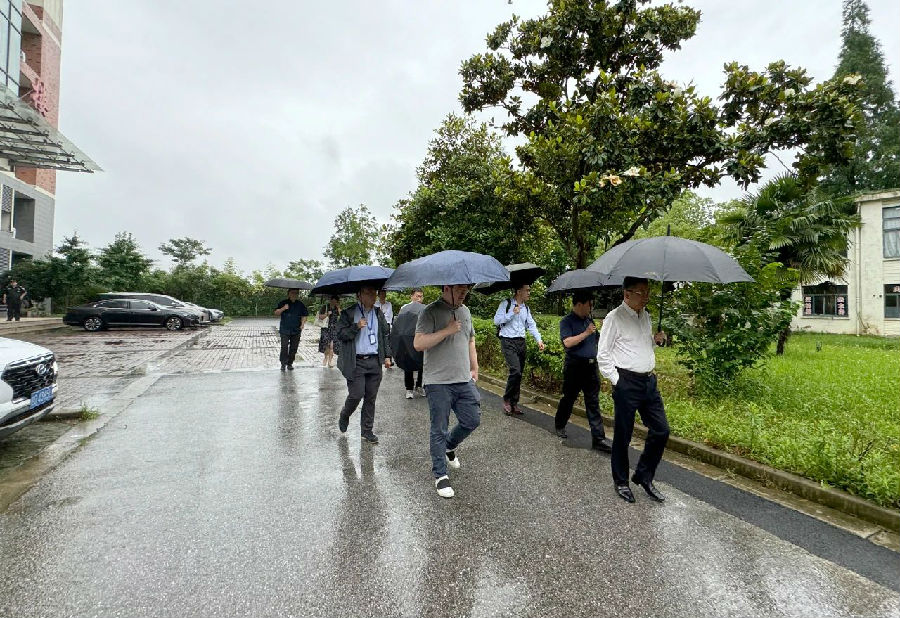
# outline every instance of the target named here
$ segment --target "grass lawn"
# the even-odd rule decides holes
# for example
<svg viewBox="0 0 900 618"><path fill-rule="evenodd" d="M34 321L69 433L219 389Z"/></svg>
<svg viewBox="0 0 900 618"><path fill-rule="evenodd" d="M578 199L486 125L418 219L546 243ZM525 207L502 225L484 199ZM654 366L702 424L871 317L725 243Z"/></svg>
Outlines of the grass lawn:
<svg viewBox="0 0 900 618"><path fill-rule="evenodd" d="M761 366L745 372L732 392L702 398L691 395L689 375L676 361L674 350L668 349L657 352L660 385L673 433L720 448L854 493L884 506L900 505L900 343L896 339L831 335L798 334L789 338L784 357L771 357Z"/></svg>
<svg viewBox="0 0 900 618"><path fill-rule="evenodd" d="M782 357L771 356L758 367L746 371L730 391L704 397L694 394L687 369L678 364L674 348L657 349L657 373L672 432L679 436L713 446L850 492L884 506L900 506L900 340L893 338L806 334L793 334ZM529 351L529 365L545 367L535 372L539 389L551 390L555 381L543 376L561 374L561 363L551 363L537 355L536 347ZM538 320L546 342L553 342L553 355L562 354L558 341L558 316L540 316ZM503 374L502 356L485 349L488 368ZM600 396L603 414L612 414L612 399L605 393Z"/></svg>

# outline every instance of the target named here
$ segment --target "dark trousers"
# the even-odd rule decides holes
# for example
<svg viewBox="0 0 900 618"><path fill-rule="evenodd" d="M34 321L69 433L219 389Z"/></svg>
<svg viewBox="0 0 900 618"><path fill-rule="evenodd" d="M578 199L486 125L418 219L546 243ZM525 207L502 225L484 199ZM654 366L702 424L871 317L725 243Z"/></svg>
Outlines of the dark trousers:
<svg viewBox="0 0 900 618"><path fill-rule="evenodd" d="M433 466L433 474L436 479L447 474L446 452L457 448L480 424L481 411L480 406L481 396L473 381L460 383L446 384L431 384L425 387L430 413L430 450ZM456 414L458 423L452 430L448 431L451 410Z"/></svg>
<svg viewBox="0 0 900 618"><path fill-rule="evenodd" d="M600 378L596 360L592 358L584 358L567 355L564 362L562 396L559 401L555 419L555 429L564 429L571 416L575 400L580 392L584 393L585 406L592 436L596 440L605 438L605 432L599 408Z"/></svg>
<svg viewBox="0 0 900 618"><path fill-rule="evenodd" d="M421 370L417 372L409 371L404 371L404 381L406 390L413 390L414 386L417 387L422 387L422 372ZM414 382L414 373L417 373L417 377Z"/></svg>
<svg viewBox="0 0 900 618"><path fill-rule="evenodd" d="M669 427L660 394L657 387L657 378L655 374L643 376L619 369L619 380L613 391L613 398L615 406L615 425L611 459L612 475L616 485L628 484L629 463L628 450L633 431L635 419L635 410L639 411L643 424L649 429L644 449L639 459L634 475L637 479L652 481L669 436Z"/></svg>
<svg viewBox="0 0 900 618"><path fill-rule="evenodd" d="M524 338L510 338L500 337L501 349L509 371L506 387L503 397L504 400L510 402L511 405L517 405L520 397L520 390L526 355L526 344Z"/></svg>
<svg viewBox="0 0 900 618"><path fill-rule="evenodd" d="M300 333L294 334L284 334L280 334L281 342L280 361L282 366L288 365L292 365L294 362L298 348L300 339Z"/></svg>
<svg viewBox="0 0 900 618"><path fill-rule="evenodd" d="M7 321L10 321L14 319L17 321L20 321L21 313L21 304L7 304L7 312L8 316Z"/></svg>
<svg viewBox="0 0 900 618"><path fill-rule="evenodd" d="M341 412L342 416L349 418L354 412L362 399L363 403L361 413L360 425L362 434L372 433L374 425L376 397L382 380L382 367L376 354L363 357L357 356L353 378L347 380L348 394Z"/></svg>

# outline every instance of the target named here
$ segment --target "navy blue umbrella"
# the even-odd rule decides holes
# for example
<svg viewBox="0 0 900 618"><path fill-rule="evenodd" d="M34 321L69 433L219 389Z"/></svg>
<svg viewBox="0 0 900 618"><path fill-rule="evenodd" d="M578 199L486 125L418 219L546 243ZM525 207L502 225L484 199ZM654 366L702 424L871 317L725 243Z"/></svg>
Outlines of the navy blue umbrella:
<svg viewBox="0 0 900 618"><path fill-rule="evenodd" d="M510 280L510 274L504 266L493 257L476 253L453 250L447 250L414 260L399 266L385 283L384 287L388 289L406 289L432 285L472 285L478 283L504 282Z"/></svg>
<svg viewBox="0 0 900 618"><path fill-rule="evenodd" d="M355 294L360 288L369 286L378 289L382 288L384 283L394 271L392 269L379 266L365 265L361 266L353 266L327 272L318 281L309 294Z"/></svg>
<svg viewBox="0 0 900 618"><path fill-rule="evenodd" d="M289 278L277 278L268 280L263 285L276 288L291 289L308 290L312 288L312 284L301 280Z"/></svg>

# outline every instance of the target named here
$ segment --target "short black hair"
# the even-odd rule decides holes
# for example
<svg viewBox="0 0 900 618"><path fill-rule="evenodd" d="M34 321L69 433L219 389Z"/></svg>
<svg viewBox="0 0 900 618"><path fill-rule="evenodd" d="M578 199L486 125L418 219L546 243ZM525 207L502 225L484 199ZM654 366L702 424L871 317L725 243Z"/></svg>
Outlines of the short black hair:
<svg viewBox="0 0 900 618"><path fill-rule="evenodd" d="M418 293L424 293L422 288L418 287L416 288L414 288L411 292L411 294Z"/></svg>
<svg viewBox="0 0 900 618"><path fill-rule="evenodd" d="M649 284L649 280L647 278L626 276L623 281L623 290L632 290L636 286L642 284Z"/></svg>
<svg viewBox="0 0 900 618"><path fill-rule="evenodd" d="M573 304L580 304L594 300L593 299L594 295L592 291L582 290L573 292Z"/></svg>

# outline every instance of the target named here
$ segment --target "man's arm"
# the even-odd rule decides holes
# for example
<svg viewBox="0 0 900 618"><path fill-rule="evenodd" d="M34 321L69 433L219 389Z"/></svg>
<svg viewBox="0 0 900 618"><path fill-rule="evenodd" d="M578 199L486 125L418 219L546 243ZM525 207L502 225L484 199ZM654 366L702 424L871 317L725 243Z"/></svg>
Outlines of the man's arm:
<svg viewBox="0 0 900 618"><path fill-rule="evenodd" d="M536 322L533 318L530 308L526 308L526 321L525 319L526 328L532 335L537 342L541 350L543 350L545 346L544 346L540 332L537 327Z"/></svg>
<svg viewBox="0 0 900 618"><path fill-rule="evenodd" d="M474 336L471 336L469 343L470 371L473 381L477 382L479 375L479 370L476 344Z"/></svg>
<svg viewBox="0 0 900 618"><path fill-rule="evenodd" d="M598 343L597 361L599 372L615 386L618 382L619 376L612 358L611 351L615 341L616 333L615 318L610 314L603 322L600 332Z"/></svg>
<svg viewBox="0 0 900 618"><path fill-rule="evenodd" d="M596 332L596 326L592 321L588 326L586 330L579 334L575 335L568 334L568 336L563 336L562 342L565 348L570 348L578 345L591 335Z"/></svg>
<svg viewBox="0 0 900 618"><path fill-rule="evenodd" d="M354 341L358 335L360 328L358 324L352 321L353 311L348 310L341 312L336 329L338 339L344 342Z"/></svg>
<svg viewBox="0 0 900 618"><path fill-rule="evenodd" d="M416 332L414 339L413 346L416 351L424 351L432 348L440 343L449 336L455 333L460 332L461 328L461 323L455 319L451 319L446 327L433 333L428 333Z"/></svg>
<svg viewBox="0 0 900 618"><path fill-rule="evenodd" d="M20 297L20 301L24 301L25 297L27 294L27 290L22 287L19 288L22 290Z"/></svg>
<svg viewBox="0 0 900 618"><path fill-rule="evenodd" d="M285 311L288 309L289 305L287 302L283 301L278 306L274 312L274 315L279 316Z"/></svg>
<svg viewBox="0 0 900 618"><path fill-rule="evenodd" d="M503 300L498 307L493 320L496 326L502 326L511 320L514 313L512 309L516 306L515 303L510 303L510 311L505 311L504 307L507 301Z"/></svg>

